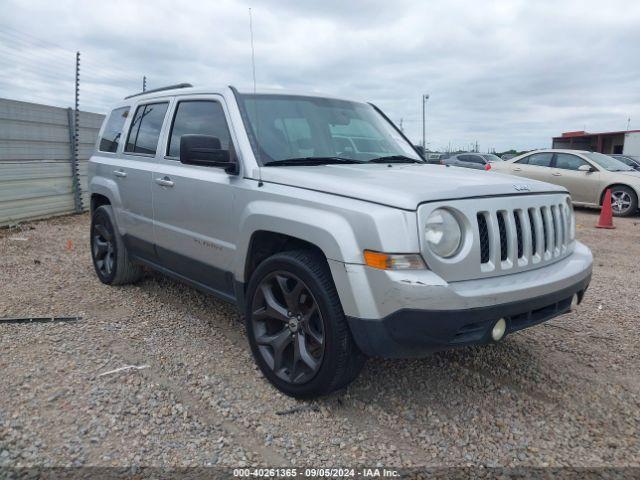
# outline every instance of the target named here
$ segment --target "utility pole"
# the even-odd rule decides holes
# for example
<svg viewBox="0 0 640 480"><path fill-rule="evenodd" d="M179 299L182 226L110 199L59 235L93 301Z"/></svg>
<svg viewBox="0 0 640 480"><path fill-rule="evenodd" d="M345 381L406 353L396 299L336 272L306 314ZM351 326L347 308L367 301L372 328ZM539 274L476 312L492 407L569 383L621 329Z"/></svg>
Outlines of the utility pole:
<svg viewBox="0 0 640 480"><path fill-rule="evenodd" d="M426 147L426 103L429 98L429 94L423 94L422 99L422 144L424 152L426 153L427 148Z"/></svg>
<svg viewBox="0 0 640 480"><path fill-rule="evenodd" d="M143 92L147 91L146 90L146 76L143 76L142 89Z"/></svg>
<svg viewBox="0 0 640 480"><path fill-rule="evenodd" d="M399 125L400 130L404 133L403 122L403 118L400 118Z"/></svg>
<svg viewBox="0 0 640 480"><path fill-rule="evenodd" d="M630 117L628 117L627 126L626 130L629 131L630 127L630 119L631 121Z"/></svg>
<svg viewBox="0 0 640 480"><path fill-rule="evenodd" d="M71 163L72 185L74 200L74 211L77 213L81 213L83 208L80 183L79 164L79 94L80 72L80 53L78 50L76 53L75 78L75 99L74 106L73 129L73 135L71 138Z"/></svg>

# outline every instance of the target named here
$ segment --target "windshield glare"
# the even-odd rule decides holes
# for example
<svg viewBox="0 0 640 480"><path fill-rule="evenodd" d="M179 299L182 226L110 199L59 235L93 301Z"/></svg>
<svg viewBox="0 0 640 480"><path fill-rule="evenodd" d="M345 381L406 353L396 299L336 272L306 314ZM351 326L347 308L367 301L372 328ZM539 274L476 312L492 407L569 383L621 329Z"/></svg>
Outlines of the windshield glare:
<svg viewBox="0 0 640 480"><path fill-rule="evenodd" d="M246 126L250 132L252 147L259 162L263 165L267 162L314 157L337 157L366 162L377 158L397 155L408 157L417 161L423 161L408 142L404 140L391 124L370 105L361 103L332 99L301 96L262 94L255 95L243 94L240 98L242 112Z"/></svg>
<svg viewBox="0 0 640 480"><path fill-rule="evenodd" d="M610 156L595 152L588 152L584 154L584 155L591 160L601 167L608 171L632 171L633 169L622 162Z"/></svg>

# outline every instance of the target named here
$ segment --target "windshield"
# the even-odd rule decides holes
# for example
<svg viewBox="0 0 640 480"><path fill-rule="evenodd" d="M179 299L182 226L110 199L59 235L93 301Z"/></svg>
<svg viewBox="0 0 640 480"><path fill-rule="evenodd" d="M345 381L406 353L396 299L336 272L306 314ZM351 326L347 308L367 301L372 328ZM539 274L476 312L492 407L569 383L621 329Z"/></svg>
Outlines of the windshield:
<svg viewBox="0 0 640 480"><path fill-rule="evenodd" d="M482 157L489 162L500 161L502 161L502 159L496 155L492 154L483 154Z"/></svg>
<svg viewBox="0 0 640 480"><path fill-rule="evenodd" d="M350 163L367 162L385 157L408 158L410 162L423 162L413 148L391 124L369 104L332 99L301 96L266 94L241 94L239 98L243 119L249 133L254 154L261 165L273 162L289 161L292 165L298 160L303 164L311 159L333 158L354 161Z"/></svg>
<svg viewBox="0 0 640 480"><path fill-rule="evenodd" d="M588 152L583 154L591 160L601 167L608 171L632 171L633 169L622 162L610 156L595 152Z"/></svg>

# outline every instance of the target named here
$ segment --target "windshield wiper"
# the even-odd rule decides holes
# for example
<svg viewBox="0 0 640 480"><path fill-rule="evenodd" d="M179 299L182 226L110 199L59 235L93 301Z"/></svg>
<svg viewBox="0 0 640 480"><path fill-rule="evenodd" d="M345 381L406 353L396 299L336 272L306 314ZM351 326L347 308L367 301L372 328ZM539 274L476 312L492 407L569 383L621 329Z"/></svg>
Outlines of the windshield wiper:
<svg viewBox="0 0 640 480"><path fill-rule="evenodd" d="M389 156L385 156L376 158L369 160L369 163L424 163L424 162L407 156L401 155L391 155Z"/></svg>
<svg viewBox="0 0 640 480"><path fill-rule="evenodd" d="M300 157L298 158L291 158L279 160L268 161L263 164L265 166L309 166L335 164L354 164L365 163L358 160L339 157Z"/></svg>

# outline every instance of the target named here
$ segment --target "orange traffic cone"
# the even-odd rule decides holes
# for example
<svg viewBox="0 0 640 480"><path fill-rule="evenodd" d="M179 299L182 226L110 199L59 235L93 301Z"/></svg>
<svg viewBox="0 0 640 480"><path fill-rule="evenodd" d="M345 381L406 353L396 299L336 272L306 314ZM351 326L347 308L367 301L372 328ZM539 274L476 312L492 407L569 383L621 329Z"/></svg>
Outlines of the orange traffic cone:
<svg viewBox="0 0 640 480"><path fill-rule="evenodd" d="M617 228L613 225L612 212L612 206L611 193L610 189L607 189L605 195L601 210L601 212L598 223L596 224L596 228L612 229Z"/></svg>

